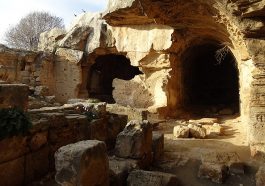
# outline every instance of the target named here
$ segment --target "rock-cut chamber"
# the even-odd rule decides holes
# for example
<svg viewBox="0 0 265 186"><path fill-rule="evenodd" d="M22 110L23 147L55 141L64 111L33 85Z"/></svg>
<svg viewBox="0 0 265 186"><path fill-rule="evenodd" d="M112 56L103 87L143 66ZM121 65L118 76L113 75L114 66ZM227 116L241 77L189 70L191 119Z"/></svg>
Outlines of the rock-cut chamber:
<svg viewBox="0 0 265 186"><path fill-rule="evenodd" d="M92 66L90 71L89 82L88 80L89 83L87 87L89 95L90 98L94 98L110 103L115 103L115 101L112 94L114 88L112 84L113 80L116 78L124 80L129 80L133 79L136 75L142 74L138 67L131 66L130 64L130 60L125 57L126 56L120 55L109 54L107 55L103 55L96 58L95 62Z"/></svg>
<svg viewBox="0 0 265 186"><path fill-rule="evenodd" d="M191 47L183 54L182 59L182 81L183 101L184 107L190 110L190 111L198 109L204 110L207 109L214 108L215 110L220 109L225 109L229 108L235 113L239 112L239 74L237 68L237 64L235 59L228 47L224 47L220 45L210 43L212 44L204 44Z"/></svg>

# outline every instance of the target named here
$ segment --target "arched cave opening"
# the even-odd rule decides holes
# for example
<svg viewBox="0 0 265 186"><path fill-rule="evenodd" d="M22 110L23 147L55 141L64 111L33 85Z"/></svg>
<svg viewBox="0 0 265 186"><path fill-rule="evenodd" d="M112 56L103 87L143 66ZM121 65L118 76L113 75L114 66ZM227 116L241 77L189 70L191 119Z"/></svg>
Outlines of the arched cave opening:
<svg viewBox="0 0 265 186"><path fill-rule="evenodd" d="M87 88L88 88L89 97L91 98L95 98L108 103L115 103L115 101L112 95L113 90L112 83L115 78L121 79L124 80L129 80L133 79L136 75L142 74L138 67L131 66L130 64L130 60L126 58L126 57L122 55L109 54L107 55L103 55L96 58L95 62L91 67L89 79Z"/></svg>
<svg viewBox="0 0 265 186"><path fill-rule="evenodd" d="M184 107L192 112L196 111L202 114L206 114L206 112L210 112L213 114L217 114L222 112L222 110L228 114L234 114L239 112L239 75L236 60L232 53L228 47L221 47L217 44L204 44L191 47L184 53L183 58L182 64L183 74L182 81L183 79L183 89Z"/></svg>

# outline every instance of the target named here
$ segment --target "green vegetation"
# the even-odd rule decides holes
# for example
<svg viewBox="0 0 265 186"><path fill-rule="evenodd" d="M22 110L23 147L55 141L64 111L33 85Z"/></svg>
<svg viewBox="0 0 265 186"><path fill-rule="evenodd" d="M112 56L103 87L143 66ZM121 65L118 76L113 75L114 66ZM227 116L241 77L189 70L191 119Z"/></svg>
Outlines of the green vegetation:
<svg viewBox="0 0 265 186"><path fill-rule="evenodd" d="M89 108L82 105L81 107L80 105L76 107L76 110L80 112L79 113L84 115L86 116L88 121L90 122L95 119L99 119L99 117L97 113L95 112L93 112L93 107Z"/></svg>
<svg viewBox="0 0 265 186"><path fill-rule="evenodd" d="M84 113L86 116L89 122L90 122L95 119L99 119L99 116L91 111L85 111Z"/></svg>
<svg viewBox="0 0 265 186"><path fill-rule="evenodd" d="M32 124L22 110L16 108L12 108L10 109L0 109L0 139L2 139L16 135L23 134L25 134L32 126Z"/></svg>

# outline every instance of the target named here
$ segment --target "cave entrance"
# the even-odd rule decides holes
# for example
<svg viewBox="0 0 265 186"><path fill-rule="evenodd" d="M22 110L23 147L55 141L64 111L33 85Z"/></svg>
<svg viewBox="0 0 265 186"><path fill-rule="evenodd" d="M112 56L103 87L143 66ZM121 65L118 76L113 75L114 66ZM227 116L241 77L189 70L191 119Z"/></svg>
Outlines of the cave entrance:
<svg viewBox="0 0 265 186"><path fill-rule="evenodd" d="M182 65L183 73L183 89L184 108L185 108L192 112L197 112L200 114L205 114L209 113L214 114L234 114L239 112L239 75L236 60L232 53L228 47L220 47L220 45L212 44L204 44L195 46L188 49L183 56L183 61Z"/></svg>
<svg viewBox="0 0 265 186"><path fill-rule="evenodd" d="M97 57L94 64L91 67L88 86L87 86L90 99L91 98L95 98L108 103L115 103L115 101L112 95L113 89L114 89L112 85L113 80L116 78L124 80L129 80L133 79L136 75L142 74L138 67L131 66L130 64L130 60L125 57L126 56L121 55L107 54L109 55L105 55Z"/></svg>

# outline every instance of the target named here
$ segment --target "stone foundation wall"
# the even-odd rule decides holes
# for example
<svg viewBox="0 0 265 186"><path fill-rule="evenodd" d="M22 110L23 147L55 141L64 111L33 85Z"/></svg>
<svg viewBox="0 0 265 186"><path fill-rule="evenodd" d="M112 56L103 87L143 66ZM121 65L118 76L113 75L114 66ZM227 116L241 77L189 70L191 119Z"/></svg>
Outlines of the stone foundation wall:
<svg viewBox="0 0 265 186"><path fill-rule="evenodd" d="M27 135L23 136L16 136L4 139L0 141L0 168L6 171L1 171L0 175L1 175L0 185L11 186L28 184L45 176L49 171L54 170L54 154L57 149L63 146L83 140L95 139L105 141L109 148L113 148L118 133L122 131L127 122L127 116L118 115L106 113L103 108L103 112L97 112L101 113L99 118L89 121L87 117L76 110L76 106L70 105L64 107L40 109L30 111L29 113L30 117L33 122L33 127Z"/></svg>
<svg viewBox="0 0 265 186"><path fill-rule="evenodd" d="M23 110L27 110L28 104L28 98L29 90L28 86L21 84L0 84L0 109L7 108L18 108Z"/></svg>
<svg viewBox="0 0 265 186"><path fill-rule="evenodd" d="M76 50L66 49L62 48L54 55L53 53L35 52L24 51L20 50L10 49L4 46L0 46L0 80L4 83L22 83L28 85L33 92L37 86L44 86L48 87L49 91L48 95L55 95L57 100L57 101L65 103L68 99L75 98L79 97L80 86L83 80L82 77L81 61L83 57L83 52Z"/></svg>

